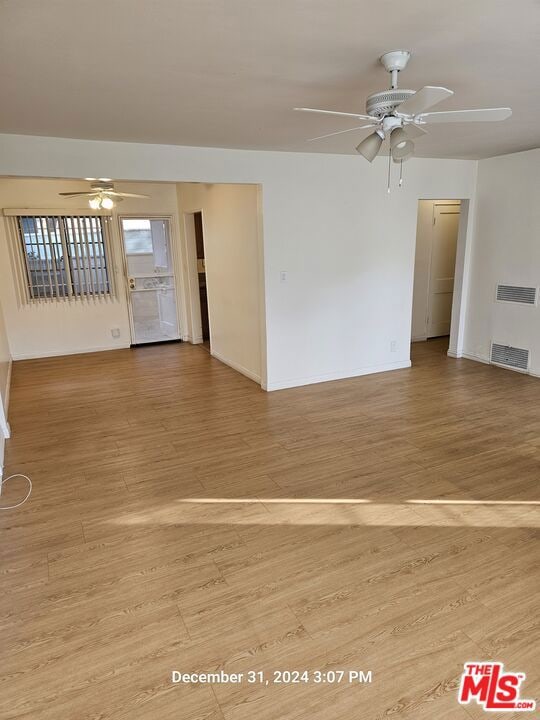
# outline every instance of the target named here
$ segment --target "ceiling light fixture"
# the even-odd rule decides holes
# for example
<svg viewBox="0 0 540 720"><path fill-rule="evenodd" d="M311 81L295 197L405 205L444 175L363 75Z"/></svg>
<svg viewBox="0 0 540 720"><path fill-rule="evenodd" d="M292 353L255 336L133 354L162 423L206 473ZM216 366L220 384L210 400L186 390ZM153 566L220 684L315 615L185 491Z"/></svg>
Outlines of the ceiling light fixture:
<svg viewBox="0 0 540 720"><path fill-rule="evenodd" d="M105 196L101 198L101 206L103 209L110 210L114 207L114 202L111 197Z"/></svg>
<svg viewBox="0 0 540 720"><path fill-rule="evenodd" d="M394 160L398 161L410 157L414 151L414 144L407 136L402 127L397 127L391 132L390 141L391 152Z"/></svg>
<svg viewBox="0 0 540 720"><path fill-rule="evenodd" d="M384 139L384 133L380 130L376 130L376 131L363 140L356 148L357 152L362 155L371 163L377 155Z"/></svg>
<svg viewBox="0 0 540 720"><path fill-rule="evenodd" d="M111 210L115 204L112 198L105 194L101 194L90 198L89 203L90 208L94 210L104 209L107 210Z"/></svg>
<svg viewBox="0 0 540 720"><path fill-rule="evenodd" d="M512 115L511 109L507 107L453 110L432 113L431 108L453 95L453 91L441 86L425 86L417 91L408 89L398 88L398 74L406 68L411 55L409 51L399 50L386 53L378 59L390 76L390 89L372 93L366 100L365 114L357 112L343 112L332 109L301 107L293 108L299 111L347 118L351 122L355 121L355 127L339 130L310 138L311 142L371 128L375 131L361 142L355 149L371 163L381 148L382 142L385 138L390 137L390 147L388 165L389 176L393 159L400 164L413 155L415 147L411 139L420 137L426 133L424 126L434 123L490 122L503 121ZM400 186L403 181L400 174Z"/></svg>
<svg viewBox="0 0 540 720"><path fill-rule="evenodd" d="M101 209L110 210L119 202L126 198L146 199L150 196L144 194L124 192L116 190L112 181L101 177L99 180L92 183L89 191L63 192L58 195L69 198L80 197L85 197L89 198L89 204L92 209L97 210Z"/></svg>

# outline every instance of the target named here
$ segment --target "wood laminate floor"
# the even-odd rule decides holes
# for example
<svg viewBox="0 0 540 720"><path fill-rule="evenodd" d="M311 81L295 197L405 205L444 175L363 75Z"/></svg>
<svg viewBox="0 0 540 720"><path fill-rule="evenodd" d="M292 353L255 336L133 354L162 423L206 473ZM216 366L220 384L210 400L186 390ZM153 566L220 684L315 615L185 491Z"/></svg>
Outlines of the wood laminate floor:
<svg viewBox="0 0 540 720"><path fill-rule="evenodd" d="M459 707L455 696L464 661L494 659L528 675L521 695L538 698L540 685L538 592L539 554L537 541L540 462L540 380L445 355L445 340L414 345L413 368L268 394L197 347L179 344L15 363L10 412L13 435L7 446L7 473L29 473L35 486L31 498L21 509L0 513L1 598L0 603L0 717L34 720L364 720L473 720L487 716L478 706ZM174 670L231 672L335 669L373 671L372 684L260 684L172 685L169 674ZM14 501L25 489L15 480L4 487L3 505ZM493 713L489 718L509 720L531 714Z"/></svg>

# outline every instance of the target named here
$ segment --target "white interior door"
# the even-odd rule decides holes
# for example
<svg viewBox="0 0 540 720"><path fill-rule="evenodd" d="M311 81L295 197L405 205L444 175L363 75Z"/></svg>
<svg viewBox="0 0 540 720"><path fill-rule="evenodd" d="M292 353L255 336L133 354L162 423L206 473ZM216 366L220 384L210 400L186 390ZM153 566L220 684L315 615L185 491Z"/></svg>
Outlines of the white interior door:
<svg viewBox="0 0 540 720"><path fill-rule="evenodd" d="M165 218L122 218L121 222L127 269L133 344L140 344L179 339L179 332L176 298L174 266L171 250L169 220Z"/></svg>
<svg viewBox="0 0 540 720"><path fill-rule="evenodd" d="M427 337L436 337L450 334L457 242L460 211L459 205L442 205L434 205L433 214L430 273L428 303Z"/></svg>

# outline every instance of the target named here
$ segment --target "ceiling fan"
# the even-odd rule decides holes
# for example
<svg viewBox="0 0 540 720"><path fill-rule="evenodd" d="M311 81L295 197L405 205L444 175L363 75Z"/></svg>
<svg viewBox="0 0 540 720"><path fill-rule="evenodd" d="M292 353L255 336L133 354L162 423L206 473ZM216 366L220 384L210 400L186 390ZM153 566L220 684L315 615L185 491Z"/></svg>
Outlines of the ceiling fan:
<svg viewBox="0 0 540 720"><path fill-rule="evenodd" d="M319 113L353 118L365 122L362 125L312 138L310 141L374 127L374 131L357 145L356 150L370 162L376 157L384 140L389 137L390 155L394 161L400 163L414 155L414 139L426 133L424 126L436 123L499 121L507 119L512 113L510 108L494 108L425 112L437 104L453 95L453 91L443 87L433 86L426 86L417 91L405 89L398 89L398 73L406 68L411 55L408 51L399 50L386 53L380 57L380 62L391 76L390 89L372 94L366 100L366 114L351 113L309 108L293 108L298 111Z"/></svg>
<svg viewBox="0 0 540 720"><path fill-rule="evenodd" d="M107 178L101 178L97 180L86 178L93 181L89 191L77 192L65 192L58 194L65 197L89 197L89 204L92 209L102 209L109 210L113 208L116 202L120 202L125 198L149 198L149 195L115 191L113 181Z"/></svg>

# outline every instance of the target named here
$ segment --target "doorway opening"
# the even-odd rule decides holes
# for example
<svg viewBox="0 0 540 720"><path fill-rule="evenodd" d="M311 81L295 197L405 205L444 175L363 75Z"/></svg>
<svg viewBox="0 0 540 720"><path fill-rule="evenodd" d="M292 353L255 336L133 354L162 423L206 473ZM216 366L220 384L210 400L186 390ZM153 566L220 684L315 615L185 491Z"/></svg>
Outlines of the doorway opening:
<svg viewBox="0 0 540 720"><path fill-rule="evenodd" d="M175 265L172 251L170 219L165 217L120 217L120 223L127 279L128 308L130 318L132 345L177 341L180 339L176 295Z"/></svg>
<svg viewBox="0 0 540 720"><path fill-rule="evenodd" d="M210 325L208 303L208 296L204 234L203 211L197 211L184 213L189 296L188 308L190 309L192 334L191 343L198 344L210 352Z"/></svg>
<svg viewBox="0 0 540 720"><path fill-rule="evenodd" d="M266 384L265 341L265 312L262 234L262 195L260 186L254 184L208 183L178 183L178 204L182 242L182 263L184 293L182 307L184 332L181 338L208 351L211 356L261 385Z"/></svg>
<svg viewBox="0 0 540 720"><path fill-rule="evenodd" d="M193 213L193 226L195 243L197 266L197 279L200 309L202 345L208 350L210 350L210 335L207 286L205 251L203 229L202 211Z"/></svg>
<svg viewBox="0 0 540 720"><path fill-rule="evenodd" d="M415 259L411 336L412 342L431 341L439 350L454 355L458 354L452 346L459 342L460 324L462 319L461 296L463 281L468 208L468 201L440 199L442 200L420 200L418 206L418 216Z"/></svg>

